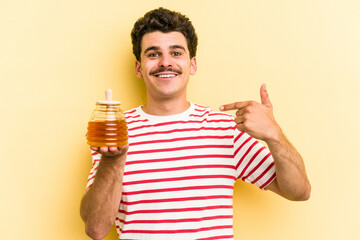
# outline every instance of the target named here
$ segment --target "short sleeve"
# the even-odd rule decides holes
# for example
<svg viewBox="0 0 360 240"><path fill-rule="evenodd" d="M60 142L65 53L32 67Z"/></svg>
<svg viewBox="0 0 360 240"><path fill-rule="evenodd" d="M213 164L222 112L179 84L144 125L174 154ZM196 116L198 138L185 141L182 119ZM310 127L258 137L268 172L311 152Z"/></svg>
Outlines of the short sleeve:
<svg viewBox="0 0 360 240"><path fill-rule="evenodd" d="M274 160L270 152L263 144L259 142L254 138L247 134L236 129L234 139L234 157L236 165L236 178L249 183L254 184L261 189L263 189L271 183L276 177Z"/></svg>
<svg viewBox="0 0 360 240"><path fill-rule="evenodd" d="M100 162L101 156L101 154L95 151L91 150L92 160L92 167L89 174L87 183L86 190L87 191L93 183L94 181L97 170L98 167Z"/></svg>

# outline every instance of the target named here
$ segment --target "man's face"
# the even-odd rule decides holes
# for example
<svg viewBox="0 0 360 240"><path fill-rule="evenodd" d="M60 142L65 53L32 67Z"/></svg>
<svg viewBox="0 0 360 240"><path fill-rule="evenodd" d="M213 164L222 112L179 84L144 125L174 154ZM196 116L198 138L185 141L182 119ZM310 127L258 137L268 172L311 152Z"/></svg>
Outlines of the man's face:
<svg viewBox="0 0 360 240"><path fill-rule="evenodd" d="M190 60L190 54L187 45L186 39L182 33L178 32L174 32L164 33L157 31L156 32L148 33L143 36L141 44L141 62L136 61L135 65L136 77L143 78L146 85L148 99L151 98L158 101L163 100L181 98L186 99L186 87L190 77L196 73L197 66L195 56Z"/></svg>

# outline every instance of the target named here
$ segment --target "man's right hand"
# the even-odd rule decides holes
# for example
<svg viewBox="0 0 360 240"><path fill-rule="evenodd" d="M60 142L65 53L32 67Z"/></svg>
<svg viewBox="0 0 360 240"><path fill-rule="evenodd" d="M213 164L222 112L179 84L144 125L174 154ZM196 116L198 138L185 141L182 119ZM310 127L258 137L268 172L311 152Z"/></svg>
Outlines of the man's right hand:
<svg viewBox="0 0 360 240"><path fill-rule="evenodd" d="M127 151L129 146L127 145L123 145L125 146L117 147L97 147L91 146L91 149L101 154L105 157L120 157L126 155Z"/></svg>

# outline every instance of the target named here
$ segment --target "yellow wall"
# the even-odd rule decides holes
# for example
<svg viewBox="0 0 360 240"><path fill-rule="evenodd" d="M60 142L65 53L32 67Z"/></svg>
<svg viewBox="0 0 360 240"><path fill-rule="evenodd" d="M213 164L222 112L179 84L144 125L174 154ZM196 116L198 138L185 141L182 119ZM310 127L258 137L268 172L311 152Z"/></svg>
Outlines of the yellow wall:
<svg viewBox="0 0 360 240"><path fill-rule="evenodd" d="M264 239L292 240L317 239L360 239L360 232L358 223L360 195L357 175L360 168L359 150L360 116L359 98L360 92L360 3L356 0L303 0L247 1L243 0L199 1L188 0L176 1L67 0L55 1L0 0L0 151L1 155L0 192L0 239L29 239L73 240L87 239L79 213L79 203L85 188L87 175L91 164L89 149L85 140L87 121L96 100L102 99L104 90L111 87L114 91L114 98L122 101L124 111L144 102L144 85L134 75L129 33L135 20L147 11L160 6L178 10L191 18L199 34L198 61L198 73L191 81L189 88L189 100L216 108L222 104L239 100L259 100L260 83L266 82L274 106L277 120L304 158L313 189L311 199L306 202L291 202L244 183L237 183L234 200L235 239L259 240ZM114 231L105 239L117 239Z"/></svg>

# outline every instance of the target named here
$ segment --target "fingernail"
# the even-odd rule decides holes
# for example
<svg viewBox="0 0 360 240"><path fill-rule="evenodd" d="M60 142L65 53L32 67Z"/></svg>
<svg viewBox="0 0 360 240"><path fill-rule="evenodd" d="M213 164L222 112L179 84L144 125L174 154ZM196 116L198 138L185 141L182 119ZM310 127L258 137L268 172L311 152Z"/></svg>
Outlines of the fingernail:
<svg viewBox="0 0 360 240"><path fill-rule="evenodd" d="M222 111L224 110L224 106L220 106L219 110L220 108L220 111Z"/></svg>

